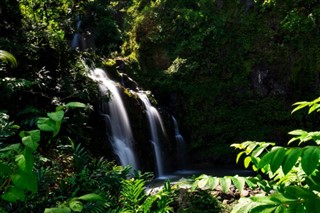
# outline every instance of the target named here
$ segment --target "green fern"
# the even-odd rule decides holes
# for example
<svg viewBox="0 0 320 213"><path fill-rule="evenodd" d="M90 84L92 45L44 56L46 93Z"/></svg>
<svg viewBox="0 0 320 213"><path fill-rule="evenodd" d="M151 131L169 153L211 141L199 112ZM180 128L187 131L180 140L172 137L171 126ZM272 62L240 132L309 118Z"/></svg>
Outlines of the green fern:
<svg viewBox="0 0 320 213"><path fill-rule="evenodd" d="M142 208L141 206L143 203L146 197L145 192L145 181L142 179L129 179L127 180L123 180L122 182L122 186L120 200L122 205L125 212L140 212Z"/></svg>

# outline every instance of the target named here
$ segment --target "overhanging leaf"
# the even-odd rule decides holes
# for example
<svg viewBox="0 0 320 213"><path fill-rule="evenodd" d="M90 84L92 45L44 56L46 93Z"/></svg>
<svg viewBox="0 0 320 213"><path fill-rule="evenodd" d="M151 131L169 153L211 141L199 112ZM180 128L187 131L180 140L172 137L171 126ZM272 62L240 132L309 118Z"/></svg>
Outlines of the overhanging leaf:
<svg viewBox="0 0 320 213"><path fill-rule="evenodd" d="M297 162L297 161L302 153L302 149L300 148L291 148L286 151L286 156L282 165L282 170L285 176L288 173Z"/></svg>
<svg viewBox="0 0 320 213"><path fill-rule="evenodd" d="M308 146L304 148L301 161L301 165L304 172L308 175L310 175L317 167L319 163L320 156L320 152L319 147L313 146Z"/></svg>
<svg viewBox="0 0 320 213"><path fill-rule="evenodd" d="M270 168L273 173L275 173L277 170L281 165L285 157L286 149L282 147L277 147L279 148L274 149L274 153L270 162Z"/></svg>
<svg viewBox="0 0 320 213"><path fill-rule="evenodd" d="M291 113L295 113L294 112L299 110L307 106L309 106L309 102L303 101L304 102L299 102L292 104L295 105L299 105L297 107L293 109Z"/></svg>
<svg viewBox="0 0 320 213"><path fill-rule="evenodd" d="M70 102L66 104L67 107L74 108L85 108L86 106L86 105L80 102Z"/></svg>
<svg viewBox="0 0 320 213"><path fill-rule="evenodd" d="M258 164L257 167L259 169L263 168L265 165L269 164L272 159L273 155L274 155L274 151L269 151L271 152L266 153L261 159Z"/></svg>

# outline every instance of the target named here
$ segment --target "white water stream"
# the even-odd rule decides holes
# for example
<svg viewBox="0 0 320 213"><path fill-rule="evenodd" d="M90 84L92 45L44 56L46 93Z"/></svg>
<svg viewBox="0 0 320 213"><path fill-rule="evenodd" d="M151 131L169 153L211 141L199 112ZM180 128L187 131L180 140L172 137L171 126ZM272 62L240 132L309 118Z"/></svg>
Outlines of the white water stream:
<svg viewBox="0 0 320 213"><path fill-rule="evenodd" d="M108 105L108 109L101 109L102 112L108 112L108 114L104 114L106 118L106 122L110 122L109 125L111 128L111 132L110 139L114 152L119 158L121 165L124 166L130 165L134 169L138 169L138 164L137 159L135 155L133 143L134 141L130 124L128 116L117 86L117 84L108 77L104 70L97 68L92 71L91 78L98 83L100 91L103 96L109 95Z"/></svg>
<svg viewBox="0 0 320 213"><path fill-rule="evenodd" d="M149 124L151 137L151 142L153 146L154 150L157 172L157 176L161 176L160 177L164 175L164 164L161 144L159 132L160 130L160 134L161 134L165 135L165 131L162 120L156 108L152 106L146 94L142 93L138 93L138 95L140 99L143 103L145 107L146 112Z"/></svg>

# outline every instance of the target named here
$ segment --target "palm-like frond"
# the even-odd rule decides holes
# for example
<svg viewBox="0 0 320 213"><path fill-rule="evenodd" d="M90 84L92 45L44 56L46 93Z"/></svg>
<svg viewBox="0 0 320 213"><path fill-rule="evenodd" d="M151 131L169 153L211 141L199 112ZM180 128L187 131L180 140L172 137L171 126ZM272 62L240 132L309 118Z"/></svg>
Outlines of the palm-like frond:
<svg viewBox="0 0 320 213"><path fill-rule="evenodd" d="M2 50L0 50L0 60L4 61L4 62L8 63L10 62L15 68L17 65L17 61L15 57L10 53L6 51Z"/></svg>

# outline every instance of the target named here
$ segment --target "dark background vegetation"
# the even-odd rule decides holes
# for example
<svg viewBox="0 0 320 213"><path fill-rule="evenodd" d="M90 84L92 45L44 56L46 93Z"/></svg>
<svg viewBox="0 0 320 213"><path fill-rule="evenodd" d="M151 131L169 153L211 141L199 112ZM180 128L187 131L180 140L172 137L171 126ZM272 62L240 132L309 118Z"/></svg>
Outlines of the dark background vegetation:
<svg viewBox="0 0 320 213"><path fill-rule="evenodd" d="M0 49L11 52L17 59L19 67L13 68L2 62L0 72L0 109L10 115L10 119L21 126L21 129L32 129L35 125L35 119L63 102L78 101L91 105L93 110L71 112L76 116L71 116L57 143L66 143L68 137L86 146L94 153L112 158L108 147L102 139L106 137L99 127L102 123L98 114L99 102L97 86L87 78L81 59L86 58L116 77L116 71L124 72L136 81L144 89L152 92L170 132L170 114L175 116L188 145L189 162L201 168L224 164L234 165L234 154L228 145L248 140L278 141L281 145L289 140L287 132L298 127L313 129L319 124L313 116L306 118L301 114L290 115L291 104L297 101L314 99L318 96L319 88L320 54L320 4L317 0L297 1L253 1L249 0L237 1L206 0L194 1L189 0L179 1L168 0L154 1L139 0L125 1L37 1L18 1L0 0ZM80 33L85 43L80 49L72 49L70 45L75 33ZM137 124L133 127L138 132L135 138L143 138ZM43 144L43 152L47 152L50 145ZM12 136L3 141L7 143L16 139ZM79 29L75 26L80 18L82 23Z"/></svg>

